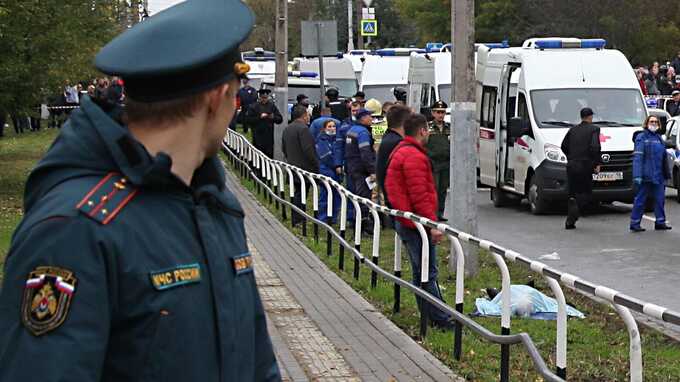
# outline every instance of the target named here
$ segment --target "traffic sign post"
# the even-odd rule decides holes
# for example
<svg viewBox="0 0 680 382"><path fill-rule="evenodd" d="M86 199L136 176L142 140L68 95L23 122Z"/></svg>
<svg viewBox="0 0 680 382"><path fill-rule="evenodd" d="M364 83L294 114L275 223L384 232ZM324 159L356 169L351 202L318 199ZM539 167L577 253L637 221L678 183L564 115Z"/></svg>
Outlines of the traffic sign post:
<svg viewBox="0 0 680 382"><path fill-rule="evenodd" d="M361 36L377 37L378 33L378 29L377 20L373 19L362 19L361 22Z"/></svg>

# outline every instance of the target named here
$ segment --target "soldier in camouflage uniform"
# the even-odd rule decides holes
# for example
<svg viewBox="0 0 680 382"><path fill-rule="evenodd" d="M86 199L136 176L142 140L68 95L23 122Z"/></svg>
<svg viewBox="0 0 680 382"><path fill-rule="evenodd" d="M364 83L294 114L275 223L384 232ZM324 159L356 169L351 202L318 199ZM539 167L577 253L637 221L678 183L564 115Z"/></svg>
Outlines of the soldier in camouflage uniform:
<svg viewBox="0 0 680 382"><path fill-rule="evenodd" d="M450 151L450 124L443 120L446 114L447 104L442 101L437 101L431 108L432 114L434 118L429 124L429 139L427 145L428 154L432 162L433 174L438 197L438 210L437 212L439 221L446 221L443 215L444 213L447 190L449 187L449 173L450 163L449 159Z"/></svg>

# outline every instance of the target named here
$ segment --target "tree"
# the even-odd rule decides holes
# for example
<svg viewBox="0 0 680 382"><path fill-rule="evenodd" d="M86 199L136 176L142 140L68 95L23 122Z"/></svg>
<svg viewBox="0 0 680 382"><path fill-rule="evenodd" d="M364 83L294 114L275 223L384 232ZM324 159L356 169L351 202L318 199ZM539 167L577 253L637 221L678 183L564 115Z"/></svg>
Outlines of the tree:
<svg viewBox="0 0 680 382"><path fill-rule="evenodd" d="M0 110L23 113L37 112L36 106L48 96L62 93L65 81L70 80L72 84L78 81L88 79L98 74L92 64L93 58L100 48L116 34L120 29L112 11L111 2L103 1L84 2L77 0L6 0L0 13L0 49L3 53L0 57Z"/></svg>

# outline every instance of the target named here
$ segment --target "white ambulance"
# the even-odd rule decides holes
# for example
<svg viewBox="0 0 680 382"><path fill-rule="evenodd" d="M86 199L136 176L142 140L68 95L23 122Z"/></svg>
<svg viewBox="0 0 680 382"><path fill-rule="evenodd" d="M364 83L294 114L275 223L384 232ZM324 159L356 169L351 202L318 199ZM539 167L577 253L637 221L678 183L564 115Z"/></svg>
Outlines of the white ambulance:
<svg viewBox="0 0 680 382"><path fill-rule="evenodd" d="M324 57L324 78L330 85L338 89L340 96L348 98L353 96L356 92L358 88L358 83L351 60L344 57L340 54L340 56ZM310 57L306 58L294 58L293 70L304 72L314 72L319 73L319 63L317 57Z"/></svg>
<svg viewBox="0 0 680 382"><path fill-rule="evenodd" d="M361 75L360 88L366 95L366 100L374 98L383 103L386 101L396 101L393 91L394 88L402 88L407 91L410 58L411 54L420 53L425 53L425 49L407 48L388 48L376 50L373 54L366 55Z"/></svg>
<svg viewBox="0 0 680 382"><path fill-rule="evenodd" d="M541 38L526 40L522 47L496 49L480 46L477 52L476 76L477 90L477 119L479 126L479 162L481 183L492 187L491 196L495 206L501 206L509 202L527 198L534 214L546 213L554 204L563 203L568 197L566 170L566 157L559 147L569 128L580 122L579 112L584 106L594 110L594 122L601 130L602 165L599 174L594 174L593 195L596 201L608 202L615 201L631 202L633 198L632 175L633 132L639 130L648 113L643 97L631 65L620 51L605 48L606 43L603 39Z"/></svg>

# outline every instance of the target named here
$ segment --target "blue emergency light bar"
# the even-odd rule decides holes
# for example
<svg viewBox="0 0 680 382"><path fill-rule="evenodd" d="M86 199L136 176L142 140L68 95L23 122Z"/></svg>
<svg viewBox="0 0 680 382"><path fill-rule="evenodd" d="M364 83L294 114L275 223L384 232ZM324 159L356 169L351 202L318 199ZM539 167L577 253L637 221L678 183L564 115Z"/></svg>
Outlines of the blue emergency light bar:
<svg viewBox="0 0 680 382"><path fill-rule="evenodd" d="M482 44L491 49L495 49L508 48L510 47L509 42L508 40L503 40L502 42L498 43L484 43Z"/></svg>
<svg viewBox="0 0 680 382"><path fill-rule="evenodd" d="M360 56L371 52L367 50L353 50L348 53L351 55L358 55Z"/></svg>
<svg viewBox="0 0 680 382"><path fill-rule="evenodd" d="M299 71L289 71L288 74L289 77L308 78L316 78L319 74L315 72Z"/></svg>
<svg viewBox="0 0 680 382"><path fill-rule="evenodd" d="M414 52L417 53L427 53L425 49L411 48L413 49L410 48L406 50L400 50L398 51L394 49L384 48L386 49L380 49L375 51L375 54L381 56L410 56L410 54Z"/></svg>
<svg viewBox="0 0 680 382"><path fill-rule="evenodd" d="M444 45L445 44L441 43L440 43L431 42L427 43L425 48L426 52L439 52Z"/></svg>
<svg viewBox="0 0 680 382"><path fill-rule="evenodd" d="M588 49L586 48L603 49L606 45L606 40L602 39L584 39L576 41L571 41L559 39L538 39L533 43L537 49L562 49L575 48Z"/></svg>
<svg viewBox="0 0 680 382"><path fill-rule="evenodd" d="M658 108L658 100L654 98L649 98L647 99L646 100L646 104L648 108Z"/></svg>
<svg viewBox="0 0 680 382"><path fill-rule="evenodd" d="M244 56L243 59L245 61L276 61L276 58L274 57L253 56L252 56Z"/></svg>

